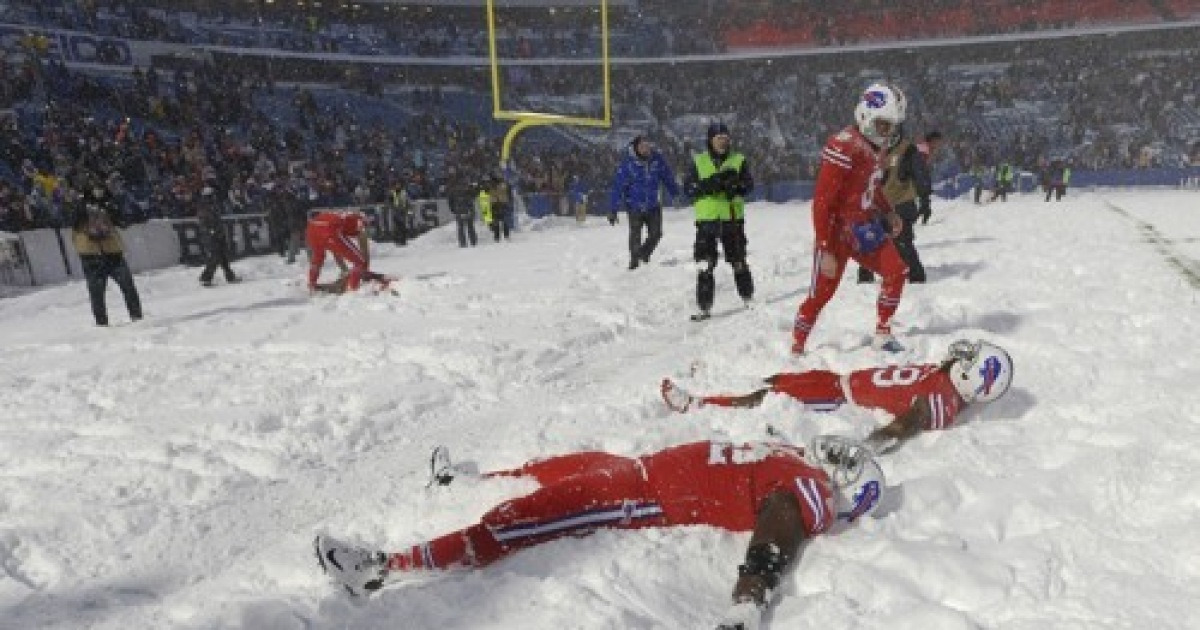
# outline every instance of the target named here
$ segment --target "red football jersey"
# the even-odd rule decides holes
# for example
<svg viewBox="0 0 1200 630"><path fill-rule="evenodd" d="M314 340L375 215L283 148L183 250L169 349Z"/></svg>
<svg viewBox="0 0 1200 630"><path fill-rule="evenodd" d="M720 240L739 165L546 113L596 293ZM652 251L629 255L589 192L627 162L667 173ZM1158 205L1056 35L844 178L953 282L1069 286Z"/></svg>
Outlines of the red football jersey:
<svg viewBox="0 0 1200 630"><path fill-rule="evenodd" d="M938 370L939 366L934 364L888 366L851 372L846 378L843 391L852 403L864 407L882 409L894 415L898 415L906 411L919 396L927 397L931 412L929 420L924 428L928 430L948 428L953 425L964 405L964 401L955 388L948 373Z"/></svg>
<svg viewBox="0 0 1200 630"><path fill-rule="evenodd" d="M354 213L321 212L310 218L307 225L310 231L320 231L331 235L338 234L343 234L347 236L357 236L363 230L363 221L361 215Z"/></svg>
<svg viewBox="0 0 1200 630"><path fill-rule="evenodd" d="M795 495L801 508L806 534L810 536L826 530L836 517L828 475L822 469L805 461L802 447L771 443L751 443L742 445L707 441L676 446L641 458L649 486L656 495L668 522L673 525L707 524L735 531L752 531L762 501L776 489L782 488Z"/></svg>
<svg viewBox="0 0 1200 630"><path fill-rule="evenodd" d="M882 193L882 171L879 151L852 125L831 136L823 149L812 205L815 238L818 248L827 250L834 239L848 238L848 227L867 220L877 214L891 209Z"/></svg>

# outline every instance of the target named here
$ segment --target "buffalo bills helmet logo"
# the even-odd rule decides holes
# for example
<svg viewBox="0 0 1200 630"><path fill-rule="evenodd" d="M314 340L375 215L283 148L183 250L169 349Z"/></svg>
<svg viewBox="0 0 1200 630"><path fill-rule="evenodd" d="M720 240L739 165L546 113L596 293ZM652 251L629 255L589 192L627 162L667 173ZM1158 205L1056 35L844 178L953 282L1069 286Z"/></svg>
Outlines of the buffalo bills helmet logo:
<svg viewBox="0 0 1200 630"><path fill-rule="evenodd" d="M976 391L977 395L981 394L986 395L990 393L993 386L999 378L1002 372L1002 368L1001 361L995 356L988 356L980 368L979 374L982 378L982 383Z"/></svg>
<svg viewBox="0 0 1200 630"><path fill-rule="evenodd" d="M878 90L869 90L863 94L863 100L867 107L873 109L879 109L883 107L887 104L887 95L885 92Z"/></svg>
<svg viewBox="0 0 1200 630"><path fill-rule="evenodd" d="M851 523L864 514L869 513L880 499L881 495L881 489L878 481L872 480L862 485L858 492L854 494L852 511L839 513L838 517L844 519Z"/></svg>

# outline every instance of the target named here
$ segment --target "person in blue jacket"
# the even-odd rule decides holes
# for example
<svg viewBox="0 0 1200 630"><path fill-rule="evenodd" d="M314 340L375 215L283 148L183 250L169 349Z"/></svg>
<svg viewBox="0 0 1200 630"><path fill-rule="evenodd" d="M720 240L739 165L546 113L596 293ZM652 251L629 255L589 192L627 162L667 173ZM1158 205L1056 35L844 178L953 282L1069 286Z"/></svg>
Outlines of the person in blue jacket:
<svg viewBox="0 0 1200 630"><path fill-rule="evenodd" d="M680 194L673 172L661 153L655 150L648 138L640 135L634 138L617 169L611 191L609 222L612 226L618 222L617 213L623 209L627 211L629 228L630 270L635 269L642 263L648 262L662 235L662 204L659 192L664 186L673 199ZM642 226L647 230L646 241L642 241Z"/></svg>

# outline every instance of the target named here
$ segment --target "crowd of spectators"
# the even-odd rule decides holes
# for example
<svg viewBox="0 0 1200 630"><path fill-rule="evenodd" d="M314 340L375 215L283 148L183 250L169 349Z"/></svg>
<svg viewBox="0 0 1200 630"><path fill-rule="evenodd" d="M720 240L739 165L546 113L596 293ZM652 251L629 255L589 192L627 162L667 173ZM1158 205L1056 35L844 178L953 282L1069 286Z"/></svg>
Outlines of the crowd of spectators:
<svg viewBox="0 0 1200 630"><path fill-rule="evenodd" d="M930 0L916 5L874 0L848 0L832 4L815 0L782 3L771 0L738 0L722 23L725 42L730 49L769 46L834 46L891 41L1000 34L1103 25L1170 21L1195 17L1200 9L1185 3L1156 0L1082 0L1067 3L1056 0Z"/></svg>
<svg viewBox="0 0 1200 630"><path fill-rule="evenodd" d="M487 55L488 47L486 15L478 4L424 6L406 3L321 3L214 1L195 3L159 0L134 3L119 0L11 0L0 6L0 22L92 32L103 36L193 44L278 49L287 51L430 57ZM497 41L503 57L595 57L601 44L599 6L568 6L545 9L499 4L496 11ZM705 25L706 12L680 11L670 3L613 3L609 15L611 52L615 55L650 56L717 52L721 37Z"/></svg>
<svg viewBox="0 0 1200 630"><path fill-rule="evenodd" d="M469 68L346 63L310 58L288 64L214 55L206 61L167 60L123 74L69 69L55 59L11 54L0 70L0 216L0 231L61 224L69 206L88 182L105 181L128 216L186 217L194 215L200 190L213 187L229 212L256 212L285 195L289 203L324 205L385 202L394 188L405 187L410 199L443 195L448 185L472 186L496 174L503 127L491 124L487 79ZM761 185L812 178L824 137L850 122L849 106L866 77L892 79L910 93L910 133L939 129L948 139L938 168L944 174L1005 160L1030 171L1052 158L1070 159L1076 169L1139 168L1200 162L1200 106L1194 68L1200 60L1195 28L1138 34L805 56L619 65L613 67L613 100L616 110L645 112L648 123L635 131L650 137L673 165L684 164L703 143L702 129L715 118L731 126ZM565 194L569 189L605 189L624 145L635 135L626 130L595 136L564 130L536 130L521 136L510 172L522 192ZM540 94L572 99L596 94L597 78L574 67L545 66L524 74L518 97ZM714 11L720 3L701 2L697 12ZM698 46L708 46L713 38L697 36ZM93 4L117 14L115 5Z"/></svg>
<svg viewBox="0 0 1200 630"><path fill-rule="evenodd" d="M610 44L613 55L642 56L705 54L740 48L788 45L802 47L835 46L872 42L998 34L1116 23L1140 23L1194 18L1200 10L1189 0L1079 0L1069 3L1058 0L932 0L913 6L879 0L820 1L732 0L687 2L644 0L610 5ZM203 2L102 0L10 0L0 6L0 21L85 31L122 38L299 51L408 56L481 56L487 54L486 16L478 5L400 3L207 0ZM498 41L503 57L595 57L601 48L600 23L597 6L529 7L498 2L496 14Z"/></svg>

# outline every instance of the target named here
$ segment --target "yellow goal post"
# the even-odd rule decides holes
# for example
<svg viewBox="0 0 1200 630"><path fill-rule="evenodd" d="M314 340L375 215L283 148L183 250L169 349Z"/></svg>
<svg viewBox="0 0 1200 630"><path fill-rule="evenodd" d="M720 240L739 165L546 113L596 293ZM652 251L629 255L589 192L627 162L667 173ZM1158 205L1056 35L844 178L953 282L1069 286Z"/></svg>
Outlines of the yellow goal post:
<svg viewBox="0 0 1200 630"><path fill-rule="evenodd" d="M511 121L515 123L506 133L501 148L500 163L501 169L508 164L515 138L528 127L547 125L561 125L606 128L611 127L611 99L608 0L599 0L601 28L600 32L601 40L602 117L575 116L541 112L508 110L503 107L501 97L503 92L497 41L495 0L486 1L489 55L494 119Z"/></svg>

